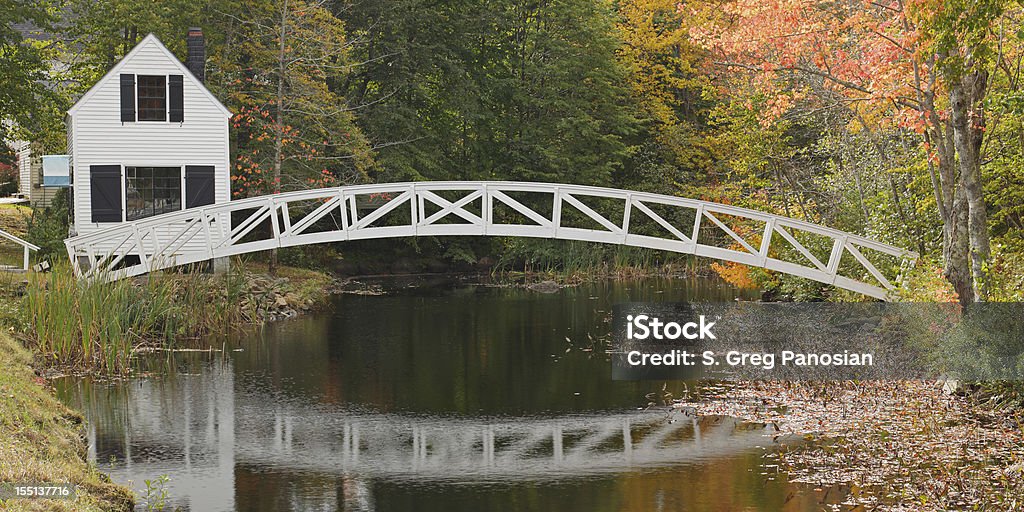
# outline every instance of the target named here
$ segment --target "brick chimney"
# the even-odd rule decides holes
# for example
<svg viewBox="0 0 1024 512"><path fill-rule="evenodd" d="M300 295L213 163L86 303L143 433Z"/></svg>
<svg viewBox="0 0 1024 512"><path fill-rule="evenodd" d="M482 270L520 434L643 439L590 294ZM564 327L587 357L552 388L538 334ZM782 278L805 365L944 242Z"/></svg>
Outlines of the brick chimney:
<svg viewBox="0 0 1024 512"><path fill-rule="evenodd" d="M201 28L193 27L188 29L187 40L187 51L186 66L193 75L201 82L205 82L205 46L203 33Z"/></svg>

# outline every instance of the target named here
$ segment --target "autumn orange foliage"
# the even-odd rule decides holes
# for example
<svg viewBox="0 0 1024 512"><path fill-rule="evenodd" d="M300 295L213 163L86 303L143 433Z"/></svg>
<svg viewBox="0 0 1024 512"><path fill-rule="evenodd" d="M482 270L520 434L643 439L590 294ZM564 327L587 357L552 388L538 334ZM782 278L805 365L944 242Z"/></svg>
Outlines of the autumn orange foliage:
<svg viewBox="0 0 1024 512"><path fill-rule="evenodd" d="M745 72L746 79L734 85L766 95L768 108L761 113L763 123L769 123L784 114L794 102L806 96L813 87L818 98L832 94L832 99L858 109L867 117L923 132L925 119L917 92L929 86L915 79L927 73L926 49L922 44L918 23L928 10L923 4L938 3L932 0L917 0L912 2L848 0L821 2L805 0L732 0L721 3L680 3L680 9L703 21L691 24L690 37L709 52L716 67L726 69L732 74ZM793 78L799 75L805 78L802 82Z"/></svg>
<svg viewBox="0 0 1024 512"><path fill-rule="evenodd" d="M711 265L712 270L728 283L740 289L753 289L758 287L751 275L751 269L746 265L730 262L724 262L722 263L716 262Z"/></svg>

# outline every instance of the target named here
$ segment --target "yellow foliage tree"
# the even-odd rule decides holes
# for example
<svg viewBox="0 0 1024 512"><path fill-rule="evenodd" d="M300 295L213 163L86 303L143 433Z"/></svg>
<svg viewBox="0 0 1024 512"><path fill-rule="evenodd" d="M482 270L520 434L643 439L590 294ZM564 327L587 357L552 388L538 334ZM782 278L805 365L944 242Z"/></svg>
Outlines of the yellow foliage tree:
<svg viewBox="0 0 1024 512"><path fill-rule="evenodd" d="M699 68L701 64L701 50L691 43L685 17L674 0L626 0L617 4L618 17L617 30L623 43L618 52L619 60L629 72L630 87L640 107L651 122L653 141L658 146L658 154L665 159L665 163L672 168L698 168L706 163L706 158L701 158L698 128L705 108L714 94L709 79Z"/></svg>

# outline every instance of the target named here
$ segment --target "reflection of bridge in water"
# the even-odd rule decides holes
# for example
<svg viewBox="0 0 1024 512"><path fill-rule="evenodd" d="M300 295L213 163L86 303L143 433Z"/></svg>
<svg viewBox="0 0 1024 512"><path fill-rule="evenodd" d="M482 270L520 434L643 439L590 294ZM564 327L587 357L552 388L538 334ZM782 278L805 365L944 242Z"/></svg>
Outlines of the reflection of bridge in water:
<svg viewBox="0 0 1024 512"><path fill-rule="evenodd" d="M280 465L283 459L291 469L336 473L354 473L373 477L460 480L552 479L692 462L734 453L770 442L764 435L765 428L759 425L745 425L729 418L689 418L678 413L640 412L630 414L578 415L544 418L509 418L475 419L400 416L396 415L295 415L282 412L239 443L238 461Z"/></svg>
<svg viewBox="0 0 1024 512"><path fill-rule="evenodd" d="M320 483L287 498L295 509L321 508L343 500L350 509L372 509L371 485L381 481L412 481L448 483L549 481L680 465L738 454L772 443L766 428L725 418L691 418L677 411L645 411L526 417L474 417L379 413L346 410L326 405L297 402L285 395L266 390L268 382L237 382L230 361L207 364L197 373L166 379L141 379L122 386L71 397L88 413L90 458L121 482L139 482L173 472L169 488L175 506L203 510L230 510L262 485L263 472L301 473ZM89 405L121 402L102 413Z"/></svg>

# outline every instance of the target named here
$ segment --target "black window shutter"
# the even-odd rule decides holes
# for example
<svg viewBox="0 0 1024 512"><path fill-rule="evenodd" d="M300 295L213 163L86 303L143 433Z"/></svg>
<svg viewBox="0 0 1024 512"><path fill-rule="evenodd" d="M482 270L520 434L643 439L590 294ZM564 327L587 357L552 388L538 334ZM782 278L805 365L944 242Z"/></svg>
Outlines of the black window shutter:
<svg viewBox="0 0 1024 512"><path fill-rule="evenodd" d="M184 113L183 102L183 75L169 75L168 86L169 84L169 122L182 122Z"/></svg>
<svg viewBox="0 0 1024 512"><path fill-rule="evenodd" d="M91 206L92 222L122 222L121 169L120 165L90 165Z"/></svg>
<svg viewBox="0 0 1024 512"><path fill-rule="evenodd" d="M133 122L136 120L135 97L135 74L120 74L120 95L121 117L121 122Z"/></svg>
<svg viewBox="0 0 1024 512"><path fill-rule="evenodd" d="M185 208L191 208L203 206L215 203L215 170L214 166L185 166Z"/></svg>

